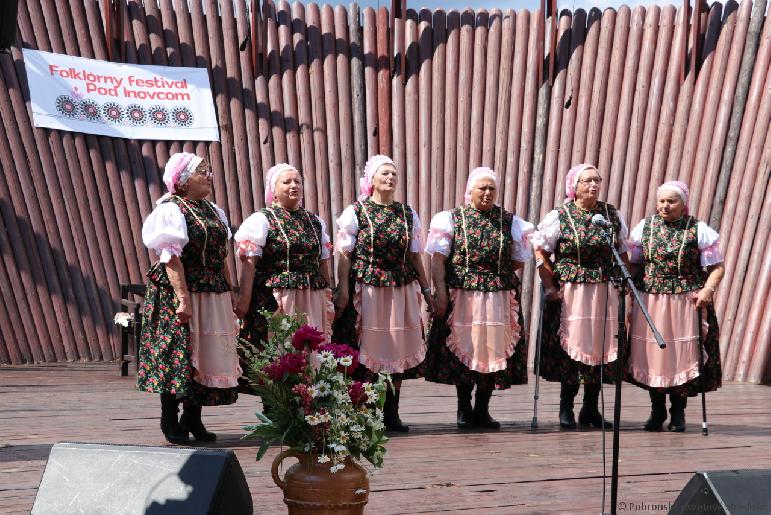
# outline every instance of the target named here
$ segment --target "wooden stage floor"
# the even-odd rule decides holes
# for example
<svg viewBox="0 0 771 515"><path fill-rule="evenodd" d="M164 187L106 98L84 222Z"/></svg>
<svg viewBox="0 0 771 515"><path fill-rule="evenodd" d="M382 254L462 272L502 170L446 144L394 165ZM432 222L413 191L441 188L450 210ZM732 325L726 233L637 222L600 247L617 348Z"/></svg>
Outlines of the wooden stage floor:
<svg viewBox="0 0 771 515"><path fill-rule="evenodd" d="M386 466L372 476L368 513L448 513L471 510L477 513L601 513L603 485L602 434L596 430L561 432L557 423L558 385L541 382L540 429L530 432L534 378L530 384L495 393L491 411L503 424L501 432L459 432L455 426L455 388L418 381L405 382L402 398L402 418L413 426L408 436L396 436L389 442ZM134 390L132 377L121 378L114 364L69 364L45 366L0 367L0 513L29 513L52 443L69 441L164 445L158 426L159 397ZM665 513L694 471L751 468L771 468L771 389L759 385L729 384L708 397L711 436L703 437L700 432L700 403L692 400L687 412L688 432L681 434L643 432L641 425L649 413L647 392L624 384L621 442L619 513ZM283 513L282 493L270 478L270 462L279 450L273 448L262 462L255 461L255 443L241 440L243 426L253 423L257 400L245 395L235 406L203 409L206 425L220 436L214 448L234 448L248 481L256 513ZM606 412L611 419L613 388L605 387ZM611 471L611 432L606 437L608 477ZM607 479L607 503L610 497L610 483Z"/></svg>

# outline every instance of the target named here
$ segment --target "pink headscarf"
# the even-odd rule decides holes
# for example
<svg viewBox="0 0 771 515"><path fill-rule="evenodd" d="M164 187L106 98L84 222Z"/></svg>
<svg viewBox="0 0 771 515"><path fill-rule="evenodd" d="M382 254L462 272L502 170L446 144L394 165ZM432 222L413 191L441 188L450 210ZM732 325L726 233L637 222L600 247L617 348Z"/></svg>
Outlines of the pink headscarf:
<svg viewBox="0 0 771 515"><path fill-rule="evenodd" d="M677 193L680 197L684 205L684 214L689 214L689 210L688 206L689 200L689 189L685 183L678 181L670 181L663 184L657 188L657 199L664 191L669 191Z"/></svg>
<svg viewBox="0 0 771 515"><path fill-rule="evenodd" d="M577 186L581 173L589 169L597 169L594 165L583 163L585 164L579 164L571 168L568 172L565 183L565 191L566 197L562 203L567 203L575 199Z"/></svg>
<svg viewBox="0 0 771 515"><path fill-rule="evenodd" d="M157 201L158 205L175 193L178 186L183 185L187 182L198 166L204 159L192 153L181 152L175 154L170 157L165 166L163 177L163 181L167 188L168 192Z"/></svg>
<svg viewBox="0 0 771 515"><path fill-rule="evenodd" d="M464 202L467 204L471 203L471 192L477 180L484 177L491 178L495 182L496 188L498 184L497 176L493 170L487 167L477 167L470 172L467 182L464 198Z"/></svg>
<svg viewBox="0 0 771 515"><path fill-rule="evenodd" d="M265 205L270 207L273 203L275 198L275 191L277 182L281 174L288 171L296 171L296 168L286 163L280 163L275 165L268 170L265 185Z"/></svg>
<svg viewBox="0 0 771 515"><path fill-rule="evenodd" d="M363 200L372 195L373 189L373 177L380 167L388 164L396 166L394 162L390 157L383 155L376 155L369 158L365 165L363 177L360 178L360 193L359 200Z"/></svg>

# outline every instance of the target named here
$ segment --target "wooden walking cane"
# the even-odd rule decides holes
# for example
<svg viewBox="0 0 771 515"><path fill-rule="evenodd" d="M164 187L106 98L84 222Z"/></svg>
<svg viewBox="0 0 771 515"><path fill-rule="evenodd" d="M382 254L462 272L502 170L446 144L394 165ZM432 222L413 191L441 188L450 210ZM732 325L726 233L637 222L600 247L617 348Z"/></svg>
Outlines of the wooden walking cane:
<svg viewBox="0 0 771 515"><path fill-rule="evenodd" d="M536 345L534 361L534 371L536 379L536 382L534 394L534 406L533 411L534 413L531 424L531 429L538 429L537 410L537 405L539 397L539 378L541 355L543 324L543 315L545 303L545 294L543 284L541 284L540 293L540 301L539 320L536 341Z"/></svg>
<svg viewBox="0 0 771 515"><path fill-rule="evenodd" d="M702 309L701 307L697 309L698 336L699 342L699 355L698 360L700 385L701 389L702 413L702 433L704 436L708 436L708 431L706 407L706 391L705 393L706 384L704 374L704 352L703 329L702 325L703 321Z"/></svg>

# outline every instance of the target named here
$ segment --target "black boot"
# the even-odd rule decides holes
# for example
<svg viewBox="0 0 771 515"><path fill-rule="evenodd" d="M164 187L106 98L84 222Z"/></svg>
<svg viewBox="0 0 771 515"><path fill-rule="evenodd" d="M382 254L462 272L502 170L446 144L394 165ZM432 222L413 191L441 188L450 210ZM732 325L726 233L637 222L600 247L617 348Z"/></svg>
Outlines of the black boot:
<svg viewBox="0 0 771 515"><path fill-rule="evenodd" d="M389 386L386 390L386 401L384 407L384 423L387 431L400 432L408 432L410 427L402 423L399 416L399 406L400 390L396 389L395 394Z"/></svg>
<svg viewBox="0 0 771 515"><path fill-rule="evenodd" d="M561 382L559 419L561 427L567 429L576 429L577 426L573 409L574 407L574 399L578 392L579 388L579 384L570 384Z"/></svg>
<svg viewBox="0 0 771 515"><path fill-rule="evenodd" d="M670 432L684 432L686 427L685 416L685 410L687 403L687 397L670 394L670 400L671 404L670 413L670 424L667 426Z"/></svg>
<svg viewBox="0 0 771 515"><path fill-rule="evenodd" d="M463 385L456 385L456 389L458 402L457 417L457 426L462 429L468 429L472 428L474 424L473 415L473 410L471 401L473 386Z"/></svg>
<svg viewBox="0 0 771 515"><path fill-rule="evenodd" d="M580 425L590 425L596 428L600 428L604 426L607 429L612 429L613 425L611 422L604 420L598 408L598 401L601 388L601 384L584 384L584 395L582 409L580 410L578 420Z"/></svg>
<svg viewBox="0 0 771 515"><path fill-rule="evenodd" d="M180 418L180 424L191 433L197 441L216 441L216 434L208 431L202 423L201 414L202 410L201 406L186 405Z"/></svg>
<svg viewBox="0 0 771 515"><path fill-rule="evenodd" d="M489 412L489 403L493 393L493 388L477 385L473 415L474 424L478 427L495 430L500 429L500 423L492 418Z"/></svg>
<svg viewBox="0 0 771 515"><path fill-rule="evenodd" d="M652 406L650 418L645 422L644 429L647 431L663 431L663 423L667 420L666 399L666 393L655 390L649 390L649 394Z"/></svg>
<svg viewBox="0 0 771 515"><path fill-rule="evenodd" d="M181 426L177 418L179 401L174 394L166 393L160 394L161 402L161 418L160 427L166 439L169 443L181 445L189 442L188 432Z"/></svg>

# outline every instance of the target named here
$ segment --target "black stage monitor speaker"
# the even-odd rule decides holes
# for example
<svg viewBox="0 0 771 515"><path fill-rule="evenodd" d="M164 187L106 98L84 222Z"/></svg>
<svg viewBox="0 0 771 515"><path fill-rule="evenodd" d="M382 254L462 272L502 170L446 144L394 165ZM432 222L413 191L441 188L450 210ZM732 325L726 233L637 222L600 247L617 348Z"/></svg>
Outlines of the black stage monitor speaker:
<svg viewBox="0 0 771 515"><path fill-rule="evenodd" d="M692 514L706 514L755 515L771 513L771 470L734 470L703 472L697 472L686 485L670 509L669 515Z"/></svg>
<svg viewBox="0 0 771 515"><path fill-rule="evenodd" d="M32 510L34 515L94 514L145 514L158 515L181 514L205 514L230 515L253 514L251 496L240 464L232 451L184 448L72 443L57 443L51 450Z"/></svg>

